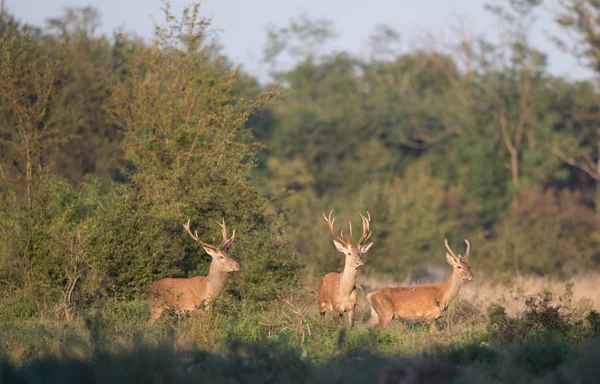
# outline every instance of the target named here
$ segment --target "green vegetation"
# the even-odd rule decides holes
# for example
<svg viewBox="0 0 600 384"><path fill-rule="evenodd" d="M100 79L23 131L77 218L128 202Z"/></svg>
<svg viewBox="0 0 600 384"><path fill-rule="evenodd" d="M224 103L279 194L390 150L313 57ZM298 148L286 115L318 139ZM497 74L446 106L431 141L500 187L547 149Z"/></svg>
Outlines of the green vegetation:
<svg viewBox="0 0 600 384"><path fill-rule="evenodd" d="M3 382L30 383L38 380L75 381L87 379L97 382L193 382L199 380L214 382L340 382L389 381L413 377L410 382L448 382L453 379L469 383L519 381L570 382L572 376L583 382L593 382L599 372L594 362L600 352L600 314L570 300L568 291L556 300L543 296L528 299L526 310L517 317L507 316L504 306L493 304L486 309L484 303L458 300L441 322L442 330L439 335L431 336L426 325L394 323L384 332L361 325L367 313L359 311L359 324L354 328L337 327L328 319L321 319L314 308L314 296L304 291L300 296L282 298L265 310L258 312L243 305L233 309L222 306L201 322L196 318L163 318L154 328L144 326L148 316L148 303L143 301L107 301L86 311L70 322L59 322L41 319L19 319L11 313L12 321L2 323L0 341L5 348L0 373Z"/></svg>
<svg viewBox="0 0 600 384"><path fill-rule="evenodd" d="M367 58L344 52L316 54L335 34L329 21L301 18L270 32L264 60L271 66L273 84L262 84L225 58L211 39L210 24L197 4L174 16L165 2L165 24L157 26L152 42L120 34L109 37L94 34L100 18L93 8L71 9L42 29L26 26L3 13L0 26L0 382L185 382L189 381L242 382L593 382L599 374L600 303L574 299L571 284L561 296L516 294L522 307L516 311L498 297L485 296L492 290L510 291L516 277L534 275L577 281L582 274L600 271L599 105L600 45L598 35L600 6L591 1L562 0L556 22L575 37L574 43L555 38L561 48L585 61L595 78L576 82L549 74L545 55L529 44L527 29L540 1L510 0L505 7L489 7L505 25L501 41L459 40L438 49L436 42L410 52L393 51L398 34L383 26L371 36L374 52ZM443 238L455 244L467 237L473 246L471 264L476 281L487 280L476 299L457 299L441 321L442 333L431 336L423 325L395 322L386 332L365 327L364 295L383 281L438 282L450 272L444 261ZM207 317L165 315L154 328L144 326L149 316L148 285L161 278L206 275L210 260L181 227L189 218L203 240L219 238L214 221L224 218L237 235L232 255L241 265ZM323 273L342 269L343 258L335 252L321 212L334 208L340 223L355 217L358 211L371 212L374 244L359 275L360 297L356 328L337 327L316 313L316 283ZM297 63L285 70L278 65L281 54L293 57Z"/></svg>

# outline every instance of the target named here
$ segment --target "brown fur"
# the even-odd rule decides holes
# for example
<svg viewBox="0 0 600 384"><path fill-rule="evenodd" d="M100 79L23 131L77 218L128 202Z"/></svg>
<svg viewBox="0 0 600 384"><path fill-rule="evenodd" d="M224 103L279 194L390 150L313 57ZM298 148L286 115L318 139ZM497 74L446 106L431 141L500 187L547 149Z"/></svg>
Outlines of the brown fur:
<svg viewBox="0 0 600 384"><path fill-rule="evenodd" d="M200 241L197 236L191 233L189 222L184 226L192 238L201 244L205 250L212 258L209 272L207 276L200 276L188 278L166 278L158 281L151 285L149 292L151 300L151 316L147 324L153 324L158 320L165 309L172 308L178 313L193 311L199 309L206 311L210 309L212 301L221 294L227 282L229 272L240 271L240 265L229 255L228 250L233 242L235 231L231 239L227 240L224 220L222 225L223 233L223 242L220 247L213 246Z"/></svg>
<svg viewBox="0 0 600 384"><path fill-rule="evenodd" d="M345 240L341 235L337 235L334 229L334 224L335 218L331 218L332 210L327 218L323 212L323 215L332 233L335 237L334 244L337 250L346 256L343 273L327 273L319 283L318 296L318 309L323 317L327 309L333 312L333 320L339 324L339 320L343 313L348 313L349 326L353 327L355 310L358 295L355 284L358 268L365 264L362 255L366 253L373 244L372 242L363 246L363 243L371 236L370 227L370 213L367 218L361 214L361 218L363 223L363 233L356 246L351 245L352 237L352 228L350 223L350 231L349 240Z"/></svg>
<svg viewBox="0 0 600 384"><path fill-rule="evenodd" d="M320 314L324 314L328 310L332 312L334 321L338 322L343 313L349 312L349 317L353 317L358 295L355 285L353 285L350 295L346 296L339 295L342 277L342 273L333 272L325 275L321 281L318 288L319 302L318 306Z"/></svg>
<svg viewBox="0 0 600 384"><path fill-rule="evenodd" d="M371 308L371 317L368 324L373 326L377 325L384 330L392 319L415 320L426 320L433 331L439 329L437 321L446 311L450 302L458 295L464 280L472 280L473 275L468 264L468 251L464 258L460 256L446 254L449 264L453 266L453 272L446 282L439 284L432 284L413 287L386 287L370 293L366 296L367 301Z"/></svg>

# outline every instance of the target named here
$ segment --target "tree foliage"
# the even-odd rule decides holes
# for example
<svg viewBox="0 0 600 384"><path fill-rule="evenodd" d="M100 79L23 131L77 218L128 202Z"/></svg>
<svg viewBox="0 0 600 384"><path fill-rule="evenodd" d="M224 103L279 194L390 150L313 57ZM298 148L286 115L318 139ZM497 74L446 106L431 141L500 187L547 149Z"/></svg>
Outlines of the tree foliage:
<svg viewBox="0 0 600 384"><path fill-rule="evenodd" d="M335 250L320 212L335 209L339 222L356 221L358 212L371 212L374 246L366 258L365 274L390 274L396 279L437 280L436 267L445 267L443 239L457 244L467 237L473 245L473 267L488 274L523 273L568 275L600 267L598 252L598 91L593 81L572 81L549 73L545 54L533 47L527 36L540 1L517 0L490 9L504 24L498 39L473 38L440 45L431 40L416 50L401 50L399 33L381 25L370 38L374 45L367 57L341 51L327 52L328 44L336 35L332 22L302 16L283 26L269 28L265 57L275 84L262 84L223 55L199 6L192 6L176 17L165 3L165 23L157 26L151 42L118 33L111 37L97 35L100 17L94 8L68 9L62 17L49 20L45 29L26 26L4 16L0 26L0 270L0 283L8 293L0 297L22 307L24 313L49 310L57 316L68 317L98 300L142 297L150 283L160 278L205 275L210 260L181 227L189 219L203 241L218 242L217 220L223 219L237 234L232 254L243 265L229 285L228 303L262 305L297 283L303 274L309 283L324 273L341 269L344 260ZM576 52L597 75L597 7L594 2L564 0L557 22L577 38L573 41L556 40L568 53Z"/></svg>
<svg viewBox="0 0 600 384"><path fill-rule="evenodd" d="M5 98L9 115L17 124L7 124L8 132L17 131L5 141L15 146L14 155L23 158L3 159L2 167L25 165L23 172L26 177L7 180L3 201L20 200L18 189L34 189L27 197L31 202L2 209L2 230L11 246L3 252L2 262L8 266L2 273L6 283L17 290L29 288L43 293L43 286L52 290L43 294L49 306L68 317L78 305L86 305L101 297L130 298L145 294L148 285L162 277L206 274L209 262L200 247L188 237L181 225L189 218L203 240L216 243L216 221L225 217L228 226L238 233L233 255L245 267L230 286L240 297L255 303L271 298L296 281L298 268L294 250L281 238L281 225L276 212L269 212L269 201L248 182L258 147L245 123L276 94L268 91L248 100L240 98L238 83L243 76L206 41L209 23L200 17L198 6L187 8L179 21L165 6L166 27L157 27L154 41L150 46L121 37L117 45L104 47L119 57L119 71L102 80L98 100L93 96L96 89L88 90L89 99L79 97L77 84L93 80L72 78L81 69L73 65L73 72L66 70L56 74L52 64L63 56L46 56L30 65L19 54L29 46L3 43L4 61L16 57L4 73L9 92ZM90 169L73 186L58 174L41 173L41 155L49 151L48 146L62 144L67 148L76 147L90 137L72 126L78 114L87 109L97 112L95 122L85 121L80 123L117 128L102 136L106 143L112 139L112 132L118 132L117 163L121 164L118 178L111 180L96 179ZM62 31L55 38L60 43L102 47L103 37L99 41L92 38L85 27L69 27L74 19L92 23L94 18L89 9L68 11L64 21L53 21L52 26ZM64 112L54 125L41 121L45 107L55 100L57 112ZM56 82L62 85L56 92L63 98L42 98ZM56 144L47 137L55 126L63 135ZM21 92L32 92L33 103L22 105ZM32 38L24 34L21 39L27 43ZM107 145L95 147L100 153ZM31 150L22 143L31 143ZM5 34L9 42L16 41Z"/></svg>

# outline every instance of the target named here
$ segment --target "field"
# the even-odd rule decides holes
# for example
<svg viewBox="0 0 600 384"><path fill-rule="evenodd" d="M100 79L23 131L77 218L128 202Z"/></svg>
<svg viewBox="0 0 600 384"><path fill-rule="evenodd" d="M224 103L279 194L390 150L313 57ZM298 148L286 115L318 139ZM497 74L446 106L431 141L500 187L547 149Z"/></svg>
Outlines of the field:
<svg viewBox="0 0 600 384"><path fill-rule="evenodd" d="M262 63L269 68L269 80L260 79L225 55L199 3L175 11L163 0L164 20L156 24L152 37L129 33L99 34L100 14L94 7L68 8L42 26L25 25L8 12L0 12L0 383L183 383L187 382L242 383L593 383L600 377L600 97L600 2L588 0L563 0L552 17L557 31L576 38L551 37L564 54L573 53L588 69L589 78L577 80L552 72L546 57L527 37L536 14L548 10L537 1L500 1L486 9L502 26L495 37L475 36L462 30L440 42L432 33L395 51L400 36L392 27L378 26L370 37L370 54L324 50L336 34L333 22L304 15L268 30ZM392 321L388 329L369 328L366 295L381 287L443 282L454 273L445 295L435 288L402 290L406 304L418 318L438 310L470 274L440 322L437 333L419 321ZM182 286L171 278L192 278L197 283L189 309L215 298L210 311L185 314L167 310L155 325L149 326L152 286L175 297ZM354 283L359 293L355 326L336 325L331 315L319 315L317 287L325 273L346 270L343 284L325 283L345 307L352 303ZM356 244L340 235L360 231L362 219L363 235ZM324 218L331 209L338 222Z"/></svg>
<svg viewBox="0 0 600 384"><path fill-rule="evenodd" d="M594 382L599 371L596 360L600 355L600 316L597 311L600 289L595 283L599 277L592 274L570 282L528 277L516 278L509 284L490 284L479 279L466 286L440 322L442 330L432 335L424 324L394 321L385 331L364 326L368 313L361 296L356 327L335 326L329 316L321 319L316 310L315 291L304 289L257 308L222 301L208 318L165 316L154 326L145 326L149 313L149 302L144 300L107 302L72 321L57 321L28 317L26 306L2 305L0 342L4 349L0 374L2 382L34 383L52 378L51 382L78 382L89 380L100 383L143 382L292 382L404 382L408 383L485 382ZM362 288L374 284L375 278L359 282Z"/></svg>

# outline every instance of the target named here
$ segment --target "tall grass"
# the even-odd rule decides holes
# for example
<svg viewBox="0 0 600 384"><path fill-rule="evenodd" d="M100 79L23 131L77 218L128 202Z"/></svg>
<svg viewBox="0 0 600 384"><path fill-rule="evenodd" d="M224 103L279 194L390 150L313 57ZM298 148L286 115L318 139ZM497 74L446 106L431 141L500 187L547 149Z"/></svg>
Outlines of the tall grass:
<svg viewBox="0 0 600 384"><path fill-rule="evenodd" d="M501 282L488 283L481 281L468 286L451 305L441 322L442 331L432 335L425 324L395 321L384 331L364 325L368 312L361 299L355 328L337 327L329 317L321 318L317 312L314 291L307 289L282 297L259 310L249 303L224 299L217 301L214 312L207 316L164 316L154 327L145 326L149 312L148 301L106 301L82 312L72 321L58 321L42 315L31 316L14 302L0 307L0 381L5 383L62 382L165 382L182 383L200 380L204 382L400 382L496 382L568 381L591 382L600 371L592 357L600 355L600 316L597 311L597 302L584 296L596 292L591 282L595 276L591 275L574 283L534 278L518 278L509 285Z"/></svg>

